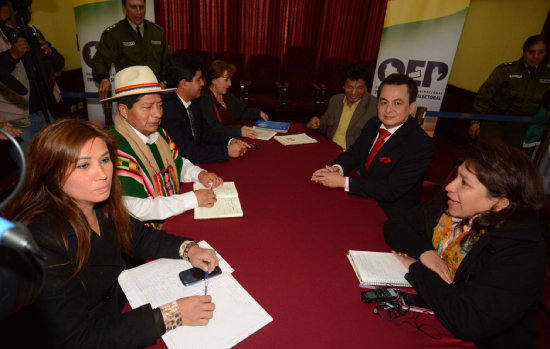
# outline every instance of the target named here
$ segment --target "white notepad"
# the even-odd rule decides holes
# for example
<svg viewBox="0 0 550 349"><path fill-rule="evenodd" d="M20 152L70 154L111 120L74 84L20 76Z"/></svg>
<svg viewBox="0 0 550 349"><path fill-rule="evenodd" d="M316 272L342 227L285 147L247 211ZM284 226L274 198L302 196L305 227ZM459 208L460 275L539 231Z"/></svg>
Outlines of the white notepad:
<svg viewBox="0 0 550 349"><path fill-rule="evenodd" d="M300 133L302 134L297 134L281 136L276 136L273 138L285 146L288 145L293 145L306 144L315 143L319 142L315 139L310 137L305 133Z"/></svg>
<svg viewBox="0 0 550 349"><path fill-rule="evenodd" d="M398 259L393 256L392 253L378 252L361 251L349 250L347 256L360 282L359 286L369 288L375 286L406 287L412 287L408 281L404 277L407 272L407 270Z"/></svg>
<svg viewBox="0 0 550 349"><path fill-rule="evenodd" d="M234 182L224 182L223 184L213 189L213 190L216 195L217 200L213 207L208 208L206 207L198 207L194 209L194 219L230 218L231 217L242 217L243 213L236 187ZM208 189L200 183L195 183L192 190Z"/></svg>
<svg viewBox="0 0 550 349"><path fill-rule="evenodd" d="M205 326L181 326L164 334L162 338L169 349L183 348L220 349L234 346L273 320L273 319L232 276L233 268L218 254L222 274L208 281L208 292L216 306L213 319ZM179 273L183 270L193 267L189 262L179 259L158 259L135 268L123 271L119 276L118 280L131 306L135 308L148 303L154 308L183 297L204 294L204 284L200 282L184 287L179 278ZM207 248L211 248L206 242L202 241L198 245Z"/></svg>
<svg viewBox="0 0 550 349"><path fill-rule="evenodd" d="M251 130L257 133L258 135L257 139L268 141L269 140L277 133L276 131L268 130L263 128L259 128L255 127L253 128L246 126L243 127L243 128Z"/></svg>

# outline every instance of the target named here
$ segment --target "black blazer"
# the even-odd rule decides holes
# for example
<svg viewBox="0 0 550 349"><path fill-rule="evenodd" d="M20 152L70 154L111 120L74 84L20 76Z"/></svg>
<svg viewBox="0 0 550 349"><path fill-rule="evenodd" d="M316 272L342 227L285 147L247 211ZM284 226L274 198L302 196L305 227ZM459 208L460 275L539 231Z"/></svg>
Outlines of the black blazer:
<svg viewBox="0 0 550 349"><path fill-rule="evenodd" d="M53 215L42 215L28 226L35 240L47 258L45 265L45 284L37 300L31 305L5 321L12 331L9 335L17 339L19 347L86 348L140 348L155 344L157 339L163 334L154 318L162 322L162 317L147 304L122 314L121 311L126 302L125 298L117 280L120 273L128 267L126 258L113 228L105 223L100 211L96 209L101 229L101 237L91 231L91 250L89 258L77 276L69 280L72 273L67 253L62 245L59 230ZM133 220L131 258L180 258L178 254L179 246L188 238L176 236L144 226L140 221ZM71 254L75 254L77 243L76 236L68 223L64 222Z"/></svg>
<svg viewBox="0 0 550 349"><path fill-rule="evenodd" d="M535 317L543 291L546 265L546 254L544 240L545 228L533 217L526 213L518 211L515 218L500 228L486 231L466 255L456 271L453 285L448 285L435 273L419 262L413 263L405 277L434 311L436 316L448 330L461 339L474 341L477 348L536 348L536 338ZM383 230L386 242L394 251L402 252L416 259L425 251L434 250L432 242L433 230L446 208L446 196L442 195L427 204L419 205L385 221Z"/></svg>
<svg viewBox="0 0 550 349"><path fill-rule="evenodd" d="M161 125L167 132L170 137L175 143L181 156L188 159L194 163L200 163L220 161L225 161L229 159L227 147L230 138L220 133L213 130L205 121L201 114L201 110L199 105L195 103L191 104L193 114L196 133L194 138L187 110L182 102L175 92L163 95L163 116ZM208 146L201 145L202 142L209 144Z"/></svg>
<svg viewBox="0 0 550 349"><path fill-rule="evenodd" d="M413 207L420 203L422 186L425 173L431 161L434 152L433 143L429 136L417 125L413 118L409 117L407 121L389 138L373 159L368 171L364 169L368 155L376 137L381 124L378 118L373 118L368 121L356 142L338 157L334 163L341 166L345 175L353 169L359 170L360 178L350 177L349 182L349 193L373 198L377 201L388 217L394 214L402 208Z"/></svg>
<svg viewBox="0 0 550 349"><path fill-rule="evenodd" d="M214 108L214 103L210 97L205 85L202 90L200 99L192 101L195 103L199 103L203 117L206 121L214 130L223 134L231 138L237 138L241 137L241 125L222 125L219 121ZM260 118L261 109L255 108L249 108L228 90L227 95L231 110L231 118L232 122L244 120L256 120Z"/></svg>

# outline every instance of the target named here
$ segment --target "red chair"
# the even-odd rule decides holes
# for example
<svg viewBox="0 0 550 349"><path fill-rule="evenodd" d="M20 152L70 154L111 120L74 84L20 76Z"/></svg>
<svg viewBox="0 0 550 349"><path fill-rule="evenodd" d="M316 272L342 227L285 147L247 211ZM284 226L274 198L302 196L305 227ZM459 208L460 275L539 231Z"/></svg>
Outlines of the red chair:
<svg viewBox="0 0 550 349"><path fill-rule="evenodd" d="M321 107L324 107L328 100L334 95L342 92L343 80L346 69L350 64L349 60L341 58L331 58L323 61L319 70L319 76L316 84L314 84L316 91L319 91L315 100Z"/></svg>
<svg viewBox="0 0 550 349"><path fill-rule="evenodd" d="M317 56L317 49L305 47L288 47L285 52L283 68L283 88L282 105L294 112L299 112L318 111L318 105L315 104L314 95L314 89L311 85L315 82L316 72L315 68Z"/></svg>
<svg viewBox="0 0 550 349"><path fill-rule="evenodd" d="M280 82L280 61L279 57L265 54L257 54L249 56L249 75L251 83L249 89L249 95L248 104L252 107L258 107L268 111L276 110L281 105L282 89L282 85Z"/></svg>

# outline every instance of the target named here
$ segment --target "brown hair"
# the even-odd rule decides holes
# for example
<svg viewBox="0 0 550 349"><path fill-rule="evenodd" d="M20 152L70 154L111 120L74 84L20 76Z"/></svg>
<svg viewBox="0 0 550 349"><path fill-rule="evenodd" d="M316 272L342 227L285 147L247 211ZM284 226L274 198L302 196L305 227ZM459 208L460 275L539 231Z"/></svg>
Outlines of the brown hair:
<svg viewBox="0 0 550 349"><path fill-rule="evenodd" d="M527 155L517 149L495 141L481 141L467 149L464 162L466 168L476 175L478 179L487 189L491 197L506 197L510 204L499 211L489 211L475 218L472 224L472 231L479 231L483 229L492 229L499 228L512 221L525 216L532 217L541 221L548 227L550 212L548 201L544 193L542 179L538 171Z"/></svg>
<svg viewBox="0 0 550 349"><path fill-rule="evenodd" d="M205 77L208 85L210 84L213 79L217 78L222 77L225 71L227 71L230 79L236 72L236 67L232 64L222 60L214 60L211 64L206 73Z"/></svg>
<svg viewBox="0 0 550 349"><path fill-rule="evenodd" d="M65 181L75 168L80 151L86 142L95 138L99 138L105 142L109 151L111 161L116 161L118 145L113 135L87 121L72 119L62 119L48 125L37 134L30 146L27 159L28 167L24 185L21 192L13 203L12 210L17 215L13 218L27 225L32 222L39 216L46 213L54 215L60 231L60 242L66 250L74 272L71 278L77 275L89 257L91 246L91 230L83 213L75 201L62 190ZM125 251L129 254L131 234L129 215L122 202L122 187L114 170L109 199L99 204L104 215L106 222L116 228L118 238ZM72 256L69 249L67 233L64 228L63 221L68 221L77 237L77 252Z"/></svg>

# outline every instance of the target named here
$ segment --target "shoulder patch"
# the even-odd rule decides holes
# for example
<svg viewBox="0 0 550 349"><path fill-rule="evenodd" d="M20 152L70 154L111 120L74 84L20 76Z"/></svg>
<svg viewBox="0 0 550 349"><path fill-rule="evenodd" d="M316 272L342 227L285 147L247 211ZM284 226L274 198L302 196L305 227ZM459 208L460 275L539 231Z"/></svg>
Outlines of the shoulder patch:
<svg viewBox="0 0 550 349"><path fill-rule="evenodd" d="M104 30L108 32L110 31L116 27L117 25L117 23L116 23L112 25L105 29L107 30Z"/></svg>

